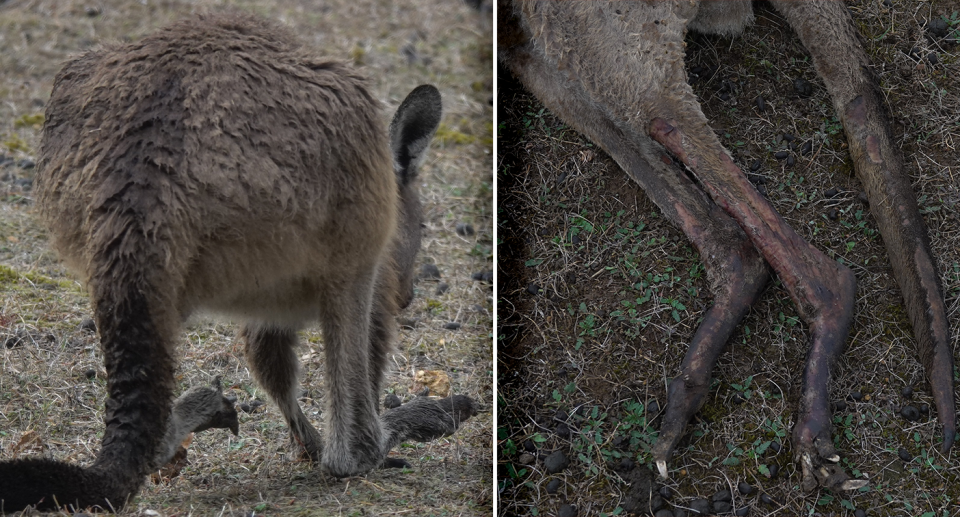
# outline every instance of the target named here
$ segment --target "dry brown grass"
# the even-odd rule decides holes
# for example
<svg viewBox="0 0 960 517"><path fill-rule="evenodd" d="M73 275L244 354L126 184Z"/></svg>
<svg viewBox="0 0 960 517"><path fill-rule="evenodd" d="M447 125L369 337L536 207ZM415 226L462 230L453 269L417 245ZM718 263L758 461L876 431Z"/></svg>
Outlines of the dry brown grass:
<svg viewBox="0 0 960 517"><path fill-rule="evenodd" d="M857 317L831 387L832 401L844 401L852 391L863 391L864 399L836 412L835 436L847 471L857 470L870 480L869 490L848 494L802 493L788 441L809 337L785 291L778 283L768 288L732 338L714 373L716 383L671 463L673 503L677 508L744 480L778 500L773 506L735 493L735 507L750 506L750 514L853 514L852 506L874 515L957 515L960 498L960 466L955 449L948 458L939 454L940 430L933 411L915 423L900 418L903 386L913 387L913 405L932 403L900 294L869 209L856 198L862 189L852 172L842 133L834 134L833 108L799 41L776 13L766 8L744 36L733 39L688 37L688 66L718 67L712 75L694 86L717 133L744 168L760 158L769 199L794 229L816 246L853 267L858 279ZM666 383L676 372L701 315L711 302L697 256L681 233L664 220L655 207L608 157L554 117L524 90L502 78L499 93L498 218L500 430L501 515L555 514L562 504L575 504L581 516L613 512L622 505L628 487L609 460L618 454L649 462L644 446L619 448L613 444L630 418L654 417L624 405L634 401L666 403ZM892 10L873 0L851 3L894 115L894 131L925 216L944 286L954 343L960 339L960 164L960 48L925 39L924 21L960 9L958 2L894 1ZM785 132L814 141L814 153L789 167L771 158ZM537 445L539 459L553 450L564 450L572 463L562 474L547 475L540 460L521 465L524 441ZM637 309L644 325L621 325L615 313L648 289L654 296ZM792 94L792 80L799 76L815 83L814 97L802 101ZM758 444L771 440L783 441L784 450L751 456ZM569 414L570 439L557 436L557 411ZM935 51L939 64L919 63L908 55L915 46L923 58ZM719 99L723 79L736 81L731 101ZM767 99L768 111L759 115L753 103L760 93ZM564 482L557 496L545 492L552 478ZM899 447L917 457L909 464L897 458ZM781 474L770 479L760 467L778 465ZM742 386L750 378L750 398L744 401ZM838 209L838 221L825 217L831 208ZM840 193L830 200L823 194L833 187ZM543 291L534 296L527 290L533 283ZM510 479L510 468L523 472ZM644 291L632 286L646 280Z"/></svg>
<svg viewBox="0 0 960 517"><path fill-rule="evenodd" d="M492 513L491 431L492 425L491 288L471 279L472 273L492 268L492 221L491 22L458 1L387 2L372 0L333 0L320 4L304 0L254 1L100 1L30 0L0 4L0 153L18 160L33 158L40 137L35 115L41 113L60 65L69 56L105 40L136 39L173 20L201 10L230 8L259 13L291 25L304 40L328 55L354 59L366 67L389 114L408 91L421 82L436 84L444 97L445 121L422 174L427 229L420 261L437 264L450 290L437 296L435 283L419 283L415 302L402 316L417 321L414 330L402 330L386 388L406 398L416 369L440 369L449 373L454 391L478 398L483 410L453 437L424 445L404 446L395 453L414 463L413 472L378 471L363 477L336 481L289 455L287 430L277 409L269 403L251 414L242 413L239 439L219 430L200 434L189 450L191 464L169 483L147 484L121 515L208 515L488 515ZM81 464L94 458L103 426L104 378L96 334L78 328L91 311L83 288L66 275L32 214L31 188L23 185L34 173L9 164L0 166L0 345L0 382L0 460L38 452ZM267 398L252 380L235 338L237 327L225 322L203 320L187 325L177 380L183 390L221 375L241 402ZM302 335L305 397L300 400L309 417L317 417L322 406L322 339L314 329ZM460 238L453 229L461 220L473 224L477 235ZM448 320L464 324L458 332L441 329ZM27 444L31 430L40 438ZM15 335L24 341L13 347Z"/></svg>

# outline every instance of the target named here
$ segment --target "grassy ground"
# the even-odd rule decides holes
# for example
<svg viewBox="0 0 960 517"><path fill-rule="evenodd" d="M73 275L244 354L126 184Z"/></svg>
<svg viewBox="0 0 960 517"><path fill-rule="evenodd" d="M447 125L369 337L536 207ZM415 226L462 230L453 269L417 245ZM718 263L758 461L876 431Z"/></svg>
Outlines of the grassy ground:
<svg viewBox="0 0 960 517"><path fill-rule="evenodd" d="M760 160L759 174L770 201L800 235L855 270L859 284L856 319L829 392L835 404L834 437L847 471L868 478L870 486L853 493L802 492L789 440L809 334L780 283L771 284L737 330L720 359L706 404L692 423L673 460L664 508L680 511L722 489L734 488L734 508L749 507L750 515L846 514L947 516L960 512L960 463L956 449L946 458L937 451L942 438L933 410L912 423L899 416L903 405L933 405L900 295L869 207L858 199L862 187L853 175L842 132L824 88L800 43L779 15L761 4L757 24L738 39L688 36L687 65L702 77L693 85L715 130L742 168ZM711 303L703 269L689 243L607 156L552 115L504 73L498 93L498 253L499 477L501 515L555 515L564 504L576 505L579 515L618 514L636 500L637 475L618 467L625 456L647 470L669 379L674 376L703 312ZM960 45L926 37L925 21L946 16L948 30L957 30L958 2L892 1L892 8L873 0L850 3L894 115L893 130L904 154L939 264L956 351L960 327L960 118ZM814 152L789 167L772 154L788 148L785 133L813 143ZM571 460L569 468L549 475L542 460L558 449ZM813 96L802 100L792 90L797 77L813 83ZM760 490L744 497L735 490L740 481ZM763 95L768 111L759 114L754 103Z"/></svg>
<svg viewBox="0 0 960 517"><path fill-rule="evenodd" d="M424 82L437 85L444 96L445 117L421 178L427 225L420 262L436 264L450 290L440 295L437 282L420 282L414 303L402 316L412 329L401 330L386 387L403 398L410 396L415 370L442 370L450 376L453 391L478 399L483 409L453 437L422 445L404 446L394 453L415 465L412 471L378 471L361 478L334 480L289 454L286 426L272 403L242 415L239 439L219 430L200 434L189 449L190 464L174 479L158 484L148 482L122 515L486 515L492 514L492 302L490 285L472 280L472 274L492 268L492 28L489 14L482 15L458 1L393 2L374 0L311 2L305 0L253 1L103 1L31 0L0 2L0 153L8 159L0 167L0 345L0 457L5 458L44 453L76 463L90 462L99 447L105 386L96 334L79 327L91 311L84 290L61 268L32 212L31 183L44 106L55 74L66 58L103 40L134 40L173 20L202 10L231 8L259 13L291 25L302 38L320 52L357 61L375 80L377 93L386 106L384 121L411 88ZM218 374L241 403L267 398L251 378L235 338L238 328L225 321L198 321L188 325L181 350L180 388L206 383ZM318 425L322 398L322 338L315 329L301 335L305 393L300 403ZM454 232L458 223L470 223L477 233L463 237ZM451 320L463 324L459 330L442 329Z"/></svg>

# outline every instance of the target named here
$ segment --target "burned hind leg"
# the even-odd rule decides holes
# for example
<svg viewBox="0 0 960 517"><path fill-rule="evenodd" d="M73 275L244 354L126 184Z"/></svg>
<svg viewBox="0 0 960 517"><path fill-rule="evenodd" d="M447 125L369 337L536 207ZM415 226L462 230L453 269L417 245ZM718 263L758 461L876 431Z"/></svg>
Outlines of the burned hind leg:
<svg viewBox="0 0 960 517"><path fill-rule="evenodd" d="M522 62L523 66L512 70L547 107L601 147L642 187L668 218L683 231L697 249L711 283L714 300L691 342L678 375L670 382L665 416L658 440L652 452L661 475L666 477L668 462L689 421L702 405L708 389L711 372L730 335L767 282L769 268L737 224L707 197L705 193L679 170L668 156L645 135L630 135L617 126L584 92L582 85L545 63L537 55L514 47L511 63Z"/></svg>
<svg viewBox="0 0 960 517"><path fill-rule="evenodd" d="M869 60L861 46L847 8L842 2L774 2L775 6L787 19L810 53L819 74L823 79L843 123L857 175L863 184L891 261L894 275L900 285L918 344L918 351L931 385L938 416L943 426L943 453L950 449L956 438L956 421L954 399L953 354L942 288L922 217L899 151L894 141L877 81L870 68ZM846 66L832 66L843 62Z"/></svg>
<svg viewBox="0 0 960 517"><path fill-rule="evenodd" d="M257 381L278 405L290 428L291 438L314 461L319 461L322 457L322 436L310 423L297 403L297 383L298 361L295 351L297 338L296 329L287 327L262 324L248 324L243 328L241 335L245 342L245 349L248 363Z"/></svg>

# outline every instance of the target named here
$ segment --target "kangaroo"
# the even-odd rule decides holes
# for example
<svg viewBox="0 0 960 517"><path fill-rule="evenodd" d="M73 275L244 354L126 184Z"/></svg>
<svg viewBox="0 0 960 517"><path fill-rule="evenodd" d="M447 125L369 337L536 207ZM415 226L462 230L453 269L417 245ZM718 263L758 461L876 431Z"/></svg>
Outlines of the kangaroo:
<svg viewBox="0 0 960 517"><path fill-rule="evenodd" d="M135 495L149 469L166 455L161 440L171 443L183 432L177 424L165 440L173 397L176 337L184 319L202 310L224 313L245 322L241 334L253 375L281 409L295 441L333 477L357 476L384 464L388 451L403 440L427 440L452 433L477 410L472 398L419 399L379 415L378 397L394 331L393 317L412 299L414 259L420 246L421 213L416 174L441 117L441 97L434 86L419 86L401 103L386 134L366 78L343 62L313 56L284 28L253 16L207 15L175 24L137 42L88 52L66 64L56 78L41 139L36 190L39 210L65 263L84 280L91 295L107 373L106 427L99 453L89 468L44 458L0 462L0 511L16 511L30 505L118 508ZM324 335L326 402L323 438L297 405L297 329L318 318Z"/></svg>
<svg viewBox="0 0 960 517"><path fill-rule="evenodd" d="M685 233L699 253L710 281L715 301L704 316L676 376L669 384L666 412L653 456L661 476L668 477L667 464L688 422L704 402L711 372L728 338L766 283L771 269L779 275L810 331L810 350L803 375L798 419L792 434L796 459L802 468L802 487L809 492L819 485L836 491L863 487L865 480L852 480L836 465L840 458L832 444L828 386L831 366L842 352L853 314L856 278L849 268L828 258L794 232L740 171L709 125L685 76L683 39L688 29L710 34L735 35L754 20L750 1L574 2L498 0L499 58L529 91L560 118L605 150L647 193L667 217ZM801 2L773 0L774 7L784 16L810 53L843 124L856 171L865 188L903 294L943 429L942 451L949 451L956 438L952 350L942 289L924 225L899 152L892 139L885 106L848 10L841 1ZM673 165L669 152L692 172L693 179Z"/></svg>

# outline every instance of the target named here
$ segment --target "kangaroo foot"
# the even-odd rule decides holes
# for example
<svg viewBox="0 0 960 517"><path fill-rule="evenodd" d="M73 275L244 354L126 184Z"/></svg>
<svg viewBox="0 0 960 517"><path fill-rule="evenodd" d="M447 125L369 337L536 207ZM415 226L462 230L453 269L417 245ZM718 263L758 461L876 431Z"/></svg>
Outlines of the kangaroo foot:
<svg viewBox="0 0 960 517"><path fill-rule="evenodd" d="M418 397L407 403L386 412L381 417L385 434L385 446L383 450L384 455L400 443L410 440L424 442L451 435L459 428L462 423L478 413L477 403L467 396L457 395L438 400L425 397Z"/></svg>
<svg viewBox="0 0 960 517"><path fill-rule="evenodd" d="M855 490L867 485L868 481L851 479L838 464L840 457L832 444L831 436L830 413L819 409L815 411L809 411L802 415L793 432L794 447L796 448L795 461L800 464L802 473L802 487L805 492L811 492L818 486L834 491Z"/></svg>

